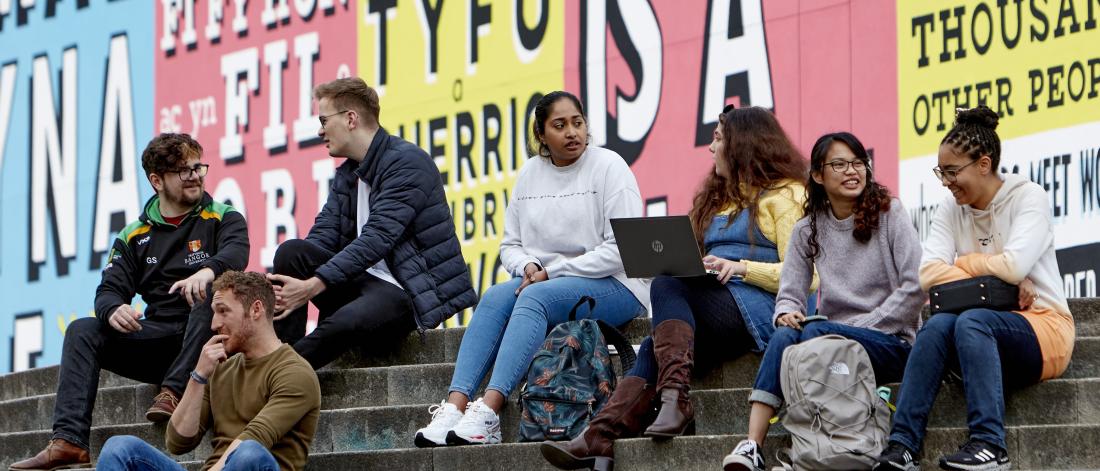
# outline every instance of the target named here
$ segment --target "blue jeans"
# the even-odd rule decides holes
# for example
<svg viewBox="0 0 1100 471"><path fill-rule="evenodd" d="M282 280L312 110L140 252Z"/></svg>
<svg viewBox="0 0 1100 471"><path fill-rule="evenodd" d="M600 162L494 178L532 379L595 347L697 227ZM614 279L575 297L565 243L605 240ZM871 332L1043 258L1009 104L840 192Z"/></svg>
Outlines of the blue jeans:
<svg viewBox="0 0 1100 471"><path fill-rule="evenodd" d="M749 400L751 402L759 402L778 409L783 403L780 379L783 353L786 347L825 335L835 334L860 343L868 354L878 383L888 383L900 380L911 349L910 345L899 337L883 333L872 329L855 327L835 322L821 320L808 323L801 331L788 327L777 328L765 351Z"/></svg>
<svg viewBox="0 0 1100 471"><path fill-rule="evenodd" d="M576 277L561 277L528 285L517 297L514 293L523 279L518 278L490 287L482 297L476 308L462 340L449 392L460 392L471 399L492 365L493 371L487 387L508 397L528 369L531 360L552 326L568 321L569 312L583 296L590 296L596 301L594 310L590 313L585 305L577 310L577 318L599 319L617 327L646 312L645 308L626 287L612 277L595 279Z"/></svg>
<svg viewBox="0 0 1100 471"><path fill-rule="evenodd" d="M1016 387L1037 383L1042 373L1042 357L1038 341L1028 321L1017 313L973 308L959 315L943 313L932 316L917 335L901 387L890 440L901 444L914 451L919 451L922 446L929 414L947 368L961 374L967 402L967 419L970 438L980 440L1005 449L1004 406L1004 386Z"/></svg>
<svg viewBox="0 0 1100 471"><path fill-rule="evenodd" d="M177 471L185 471L183 467L167 455L137 437L126 435L120 435L109 438L100 453L96 469L106 471L162 471L166 470ZM223 471L279 471L279 466L269 450L255 440L245 440L226 459Z"/></svg>

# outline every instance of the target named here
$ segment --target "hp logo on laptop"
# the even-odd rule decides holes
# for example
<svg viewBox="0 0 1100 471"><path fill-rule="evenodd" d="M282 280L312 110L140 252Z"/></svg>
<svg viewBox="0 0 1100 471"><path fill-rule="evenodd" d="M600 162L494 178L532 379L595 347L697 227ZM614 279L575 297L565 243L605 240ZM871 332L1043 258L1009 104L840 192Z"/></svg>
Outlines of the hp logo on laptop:
<svg viewBox="0 0 1100 471"><path fill-rule="evenodd" d="M664 249L664 244L659 240L655 240L651 242L651 247L655 253L661 253Z"/></svg>

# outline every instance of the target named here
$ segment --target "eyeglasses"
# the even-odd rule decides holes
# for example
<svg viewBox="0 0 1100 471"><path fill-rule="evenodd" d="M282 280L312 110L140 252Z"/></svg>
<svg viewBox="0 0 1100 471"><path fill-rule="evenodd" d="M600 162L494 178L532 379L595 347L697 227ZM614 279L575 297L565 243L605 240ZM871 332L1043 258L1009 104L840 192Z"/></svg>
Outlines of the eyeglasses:
<svg viewBox="0 0 1100 471"><path fill-rule="evenodd" d="M207 176L209 164L196 164L189 168L186 167L171 171L166 173L176 173L179 177L181 181L186 181L195 177L196 175L200 178Z"/></svg>
<svg viewBox="0 0 1100 471"><path fill-rule="evenodd" d="M943 169L937 166L933 170L934 174L941 182L946 181L950 183L956 182L958 173L962 170L979 161L975 160L960 167L952 169Z"/></svg>
<svg viewBox="0 0 1100 471"><path fill-rule="evenodd" d="M826 163L836 173L846 173L849 167L858 172L865 170L866 166L865 162L857 159L852 161L840 160L836 160Z"/></svg>
<svg viewBox="0 0 1100 471"><path fill-rule="evenodd" d="M730 112L736 109L736 106L733 104L728 104L726 105L725 105L722 111L722 115Z"/></svg>
<svg viewBox="0 0 1100 471"><path fill-rule="evenodd" d="M326 125L328 118L350 111L351 110L342 110L329 115L319 116L319 120L322 127Z"/></svg>

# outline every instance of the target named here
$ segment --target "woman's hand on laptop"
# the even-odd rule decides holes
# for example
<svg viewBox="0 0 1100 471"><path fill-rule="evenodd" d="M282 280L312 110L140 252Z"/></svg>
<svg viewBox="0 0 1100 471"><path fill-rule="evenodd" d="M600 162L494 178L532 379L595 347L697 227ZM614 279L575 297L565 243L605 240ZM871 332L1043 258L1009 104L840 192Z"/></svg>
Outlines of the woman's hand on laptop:
<svg viewBox="0 0 1100 471"><path fill-rule="evenodd" d="M716 273L718 281L723 284L727 283L732 276L744 276L747 272L747 266L743 263L726 259L712 255L707 255L702 260L706 269Z"/></svg>

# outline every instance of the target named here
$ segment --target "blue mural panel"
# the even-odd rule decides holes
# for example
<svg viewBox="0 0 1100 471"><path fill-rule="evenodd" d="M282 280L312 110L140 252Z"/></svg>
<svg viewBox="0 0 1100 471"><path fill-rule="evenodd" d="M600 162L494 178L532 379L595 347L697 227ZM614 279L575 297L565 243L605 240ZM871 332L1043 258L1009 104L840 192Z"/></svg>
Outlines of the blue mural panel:
<svg viewBox="0 0 1100 471"><path fill-rule="evenodd" d="M146 0L0 1L0 202L0 373L58 363L65 328L74 318L91 315L94 296L106 250L119 229L136 216L142 202L153 194L140 165L140 152L154 133L154 2Z"/></svg>

